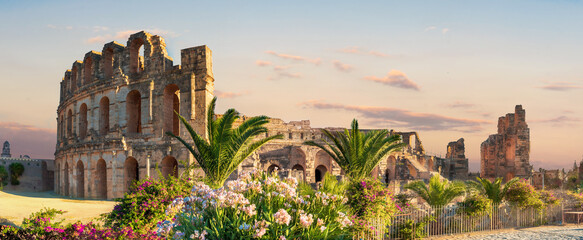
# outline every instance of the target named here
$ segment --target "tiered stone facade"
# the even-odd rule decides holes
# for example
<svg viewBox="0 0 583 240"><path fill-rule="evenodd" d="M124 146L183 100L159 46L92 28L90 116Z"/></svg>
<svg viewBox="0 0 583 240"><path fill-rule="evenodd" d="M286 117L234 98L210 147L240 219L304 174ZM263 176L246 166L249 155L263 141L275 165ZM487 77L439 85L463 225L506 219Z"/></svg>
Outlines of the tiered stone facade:
<svg viewBox="0 0 583 240"><path fill-rule="evenodd" d="M500 117L498 123L498 133L489 136L489 138L481 144L481 177L491 179L501 177L506 181L514 177L527 178L531 177L532 167L529 163L530 144L529 129L525 119L525 111L520 104L515 107L515 113L510 113L503 117Z"/></svg>
<svg viewBox="0 0 583 240"><path fill-rule="evenodd" d="M191 138L172 112L176 111L186 118L199 134L205 135L207 106L213 96L214 86L211 51L206 45L181 50L181 65L173 66L173 61L167 54L163 38L142 31L130 36L126 46L113 42L105 44L101 53L93 51L88 52L82 61L75 61L62 80L60 102L57 110L58 136L55 157L55 191L63 195L84 198L117 198L123 195L134 180L157 176L154 166L159 165L163 175L184 173L183 163L190 164L195 162L192 156L178 141L164 134L169 130L187 139ZM274 118L269 121L267 135L281 134L286 138L268 143L241 164L239 171L255 168L269 171L278 166L282 174L294 176L312 183L320 180L326 172L341 176L341 169L324 151L302 144L307 140L319 140L322 136L321 129L311 128L308 120L287 122ZM389 134L399 134L408 145L402 151L394 153L381 162L372 174L386 181L423 178L428 179L435 170L434 157L426 156L417 132L391 132ZM145 50L142 57L139 50L142 46ZM328 128L333 131L339 131L344 129Z"/></svg>

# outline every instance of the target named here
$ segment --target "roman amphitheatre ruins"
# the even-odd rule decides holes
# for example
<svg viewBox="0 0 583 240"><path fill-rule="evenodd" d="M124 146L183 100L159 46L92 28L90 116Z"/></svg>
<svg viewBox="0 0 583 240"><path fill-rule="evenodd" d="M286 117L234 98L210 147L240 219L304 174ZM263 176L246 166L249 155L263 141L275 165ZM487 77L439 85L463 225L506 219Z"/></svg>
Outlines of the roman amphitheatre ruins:
<svg viewBox="0 0 583 240"><path fill-rule="evenodd" d="M165 134L168 130L190 140L186 129L179 122L174 111L185 117L199 134L205 135L207 105L214 96L214 77L212 67L212 52L206 45L181 50L180 65L174 65L174 60L167 54L164 38L141 31L131 35L125 46L116 42L105 43L101 52L91 51L85 54L82 61L74 61L70 70L66 70L60 87L60 99L57 111L58 130L55 157L55 190L58 194L81 198L109 199L122 197L134 180L158 176L157 165L162 175L177 175L182 173L186 167L181 163L194 164L194 159L181 143ZM280 174L291 176L312 183L320 181L326 172L341 176L341 170L324 151L302 144L307 140L319 140L322 136L320 128L312 128L308 120L285 122L281 119L271 118L267 135L282 134L284 139L273 141L264 146L240 165L239 171L255 168L270 171L276 167L281 169ZM415 132L399 132L391 130L389 134L399 134L408 145L400 151L392 154L373 171L373 175L387 182L411 179L427 179L439 169L450 171L441 175L453 176L457 174L467 176L467 159L464 155L462 138L460 151L450 155L455 157L455 164L449 164L448 160L426 155L419 135ZM327 128L333 131L344 130L339 128Z"/></svg>

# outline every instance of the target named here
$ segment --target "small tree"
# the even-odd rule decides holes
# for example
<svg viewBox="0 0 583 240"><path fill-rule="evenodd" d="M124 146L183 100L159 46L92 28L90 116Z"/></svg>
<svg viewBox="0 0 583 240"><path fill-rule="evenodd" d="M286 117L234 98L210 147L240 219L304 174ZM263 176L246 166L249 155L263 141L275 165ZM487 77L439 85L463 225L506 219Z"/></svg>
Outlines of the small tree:
<svg viewBox="0 0 583 240"><path fill-rule="evenodd" d="M11 177L11 185L19 185L19 181L18 178L23 174L24 170L24 166L20 163L16 162L9 165L9 169Z"/></svg>
<svg viewBox="0 0 583 240"><path fill-rule="evenodd" d="M502 178L498 178L493 181L484 178L476 177L477 181L471 181L467 182L468 188L472 192L474 192L485 195L488 199L492 200L493 205L498 207L503 200L505 195L509 188L512 184L519 180L518 178L514 178L510 180L506 183L502 185Z"/></svg>
<svg viewBox="0 0 583 240"><path fill-rule="evenodd" d="M9 175L7 171L4 166L0 166L0 190L1 188L1 187L8 184Z"/></svg>
<svg viewBox="0 0 583 240"><path fill-rule="evenodd" d="M448 204L452 201L457 197L464 195L466 189L464 183L460 181L450 181L446 179L440 181L440 176L436 174L432 176L428 184L425 184L422 180L411 182L404 186L405 189L411 190L427 202L430 206L435 207L442 207Z"/></svg>
<svg viewBox="0 0 583 240"><path fill-rule="evenodd" d="M184 117L178 115L180 120L188 131L194 143L192 146L180 137L175 135L171 132L167 132L167 134L177 139L189 150L196 160L205 174L205 180L210 187L215 188L220 188L232 172L248 157L256 150L264 144L274 139L281 139L283 135L277 135L255 140L255 137L268 131L264 126L270 119L266 116L259 116L250 118L243 122L237 127L233 129L233 123L241 117L235 109L229 109L220 117L215 117L215 113L216 97L210 102L207 113L207 126L208 140L196 133L192 127Z"/></svg>
<svg viewBox="0 0 583 240"><path fill-rule="evenodd" d="M379 162L392 152L400 149L406 145L405 143L400 143L401 139L401 135L389 135L388 130L375 130L363 133L359 130L357 120L353 119L350 130L347 129L343 132L337 132L333 133L325 129L322 129L323 134L332 141L332 144L323 139L324 145L313 141L306 141L304 144L317 147L323 150L330 155L351 180L357 181L363 178L368 177Z"/></svg>

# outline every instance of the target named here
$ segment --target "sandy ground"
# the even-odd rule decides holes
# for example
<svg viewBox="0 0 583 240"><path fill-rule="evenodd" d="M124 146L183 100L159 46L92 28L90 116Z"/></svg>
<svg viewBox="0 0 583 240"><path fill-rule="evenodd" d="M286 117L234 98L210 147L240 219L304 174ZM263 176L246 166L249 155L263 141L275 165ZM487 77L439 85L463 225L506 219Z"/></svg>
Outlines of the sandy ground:
<svg viewBox="0 0 583 240"><path fill-rule="evenodd" d="M82 200L70 198L63 198L53 192L27 192L5 191L0 191L0 217L8 220L18 225L22 222L23 218L28 217L31 213L36 212L46 207L66 211L68 211L60 216L65 219L65 223L78 221L87 222L91 221L103 213L110 212L113 208L116 202L112 201L90 200Z"/></svg>
<svg viewBox="0 0 583 240"><path fill-rule="evenodd" d="M578 225L570 224L563 226L545 226L528 228L512 229L508 229L493 231L489 231L443 236L428 238L432 240L524 240L528 239L543 240L579 240L583 239L583 225Z"/></svg>

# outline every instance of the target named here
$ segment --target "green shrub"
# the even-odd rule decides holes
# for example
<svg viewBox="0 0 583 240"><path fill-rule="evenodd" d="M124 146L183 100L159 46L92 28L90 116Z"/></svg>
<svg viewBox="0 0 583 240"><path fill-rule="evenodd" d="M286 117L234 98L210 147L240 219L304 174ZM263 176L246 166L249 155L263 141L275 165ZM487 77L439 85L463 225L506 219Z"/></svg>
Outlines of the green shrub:
<svg viewBox="0 0 583 240"><path fill-rule="evenodd" d="M24 166L20 163L16 162L9 165L10 176L11 181L11 185L19 185L20 182L19 182L18 178L23 174L24 170Z"/></svg>
<svg viewBox="0 0 583 240"><path fill-rule="evenodd" d="M0 166L0 188L1 190L3 185L4 186L8 184L9 176L8 172L7 171L4 166Z"/></svg>
<svg viewBox="0 0 583 240"><path fill-rule="evenodd" d="M550 191L542 190L540 192L539 190L540 198L543 202L544 202L546 206L550 206L557 205L560 203L560 199L554 196Z"/></svg>
<svg viewBox="0 0 583 240"><path fill-rule="evenodd" d="M472 195L468 197L462 202L458 203L460 207L460 212L462 213L470 216L474 216L486 213L490 214L492 207L492 200L489 199L481 195Z"/></svg>
<svg viewBox="0 0 583 240"><path fill-rule="evenodd" d="M44 232L46 227L56 228L60 227L62 221L50 222L58 215L65 213L65 211L59 210L52 208L44 208L37 212L33 213L27 218L23 219L21 226L22 229L26 229L27 232L40 234L40 233Z"/></svg>
<svg viewBox="0 0 583 240"><path fill-rule="evenodd" d="M521 208L525 208L530 207L538 209L541 209L545 207L545 203L541 199L540 194L536 191L534 187L526 182L526 180L521 180L515 182L509 186L508 190L505 195L505 199L510 203Z"/></svg>
<svg viewBox="0 0 583 240"><path fill-rule="evenodd" d="M349 228L352 222L346 213L337 210L347 202L345 197L318 191L313 195L302 195L297 188L297 180L293 178L279 179L276 174L268 175L258 171L251 173L242 173L237 180L227 182L223 188L213 189L203 183L197 183L193 188L190 196L183 198L177 198L168 209L168 218L175 218L175 221L166 221L158 226L158 232L162 235L172 239L187 237L191 239L337 239L350 239L350 233Z"/></svg>
<svg viewBox="0 0 583 240"><path fill-rule="evenodd" d="M124 194L124 198L115 199L118 203L111 212L102 215L102 219L106 227L120 228L129 227L133 230L139 233L146 233L154 228L158 222L167 220L165 213L167 207L175 198L187 196L192 186L188 179L178 179L171 176L159 180L151 179L144 179L135 183L128 193Z"/></svg>
<svg viewBox="0 0 583 240"><path fill-rule="evenodd" d="M393 238L408 239L419 239L427 237L427 233L424 230L426 225L431 222L436 220L434 216L426 216L421 221L417 222L410 219L402 223L396 225L397 230L393 232Z"/></svg>

